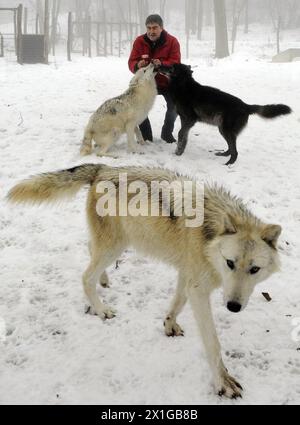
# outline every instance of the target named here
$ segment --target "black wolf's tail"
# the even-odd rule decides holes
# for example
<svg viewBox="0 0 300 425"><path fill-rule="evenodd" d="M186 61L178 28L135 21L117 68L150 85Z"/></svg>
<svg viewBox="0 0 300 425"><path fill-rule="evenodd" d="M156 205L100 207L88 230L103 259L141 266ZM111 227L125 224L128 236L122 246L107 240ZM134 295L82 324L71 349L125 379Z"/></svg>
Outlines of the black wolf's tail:
<svg viewBox="0 0 300 425"><path fill-rule="evenodd" d="M12 188L7 195L8 200L15 203L30 203L38 204L44 202L55 202L62 198L70 197L76 194L83 185L88 184L92 184L99 172L104 166L100 164L84 164L71 168L55 172L43 173L22 181Z"/></svg>
<svg viewBox="0 0 300 425"><path fill-rule="evenodd" d="M269 104L271 105L266 105L262 106L258 105L248 105L248 110L250 115L251 114L257 113L259 115L264 118L274 118L278 116L288 114L292 112L291 108L288 106L284 104Z"/></svg>

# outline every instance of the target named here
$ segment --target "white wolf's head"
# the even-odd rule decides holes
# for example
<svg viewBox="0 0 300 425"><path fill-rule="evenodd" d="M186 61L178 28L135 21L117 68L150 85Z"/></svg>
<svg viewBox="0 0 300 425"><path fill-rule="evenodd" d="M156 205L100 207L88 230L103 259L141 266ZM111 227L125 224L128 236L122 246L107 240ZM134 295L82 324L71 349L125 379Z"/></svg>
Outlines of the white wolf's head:
<svg viewBox="0 0 300 425"><path fill-rule="evenodd" d="M281 227L278 225L268 225L258 221L251 220L247 223L239 224L232 218L226 217L223 232L209 243L208 249L208 253L210 260L215 268L221 276L222 281L224 301L227 308L233 312L239 312L245 308L256 284L266 279L273 273L279 270L280 264L279 258L276 247L277 240L281 232Z"/></svg>
<svg viewBox="0 0 300 425"><path fill-rule="evenodd" d="M147 67L140 68L133 77L130 82L130 86L133 86L141 84L141 83L149 81L154 82L155 74L156 76L157 72L154 66L151 62Z"/></svg>

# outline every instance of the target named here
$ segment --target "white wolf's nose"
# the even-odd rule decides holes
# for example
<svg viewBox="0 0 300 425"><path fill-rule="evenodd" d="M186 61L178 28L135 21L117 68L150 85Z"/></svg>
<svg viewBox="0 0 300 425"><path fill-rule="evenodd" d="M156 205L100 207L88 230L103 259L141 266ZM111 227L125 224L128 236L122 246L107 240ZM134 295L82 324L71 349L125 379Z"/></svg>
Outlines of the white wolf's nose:
<svg viewBox="0 0 300 425"><path fill-rule="evenodd" d="M241 305L238 303L234 301L229 301L227 304L227 308L232 312L236 313L240 311L241 309Z"/></svg>

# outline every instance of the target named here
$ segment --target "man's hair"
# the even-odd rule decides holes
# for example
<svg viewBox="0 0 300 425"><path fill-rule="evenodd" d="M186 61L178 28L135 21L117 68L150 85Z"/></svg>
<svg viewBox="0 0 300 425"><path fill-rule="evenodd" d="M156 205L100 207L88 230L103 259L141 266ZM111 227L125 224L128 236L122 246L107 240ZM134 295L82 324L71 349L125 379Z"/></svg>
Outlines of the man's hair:
<svg viewBox="0 0 300 425"><path fill-rule="evenodd" d="M159 25L161 27L163 27L163 21L160 15L156 14L152 14L147 17L145 23L146 26L151 23L155 23Z"/></svg>

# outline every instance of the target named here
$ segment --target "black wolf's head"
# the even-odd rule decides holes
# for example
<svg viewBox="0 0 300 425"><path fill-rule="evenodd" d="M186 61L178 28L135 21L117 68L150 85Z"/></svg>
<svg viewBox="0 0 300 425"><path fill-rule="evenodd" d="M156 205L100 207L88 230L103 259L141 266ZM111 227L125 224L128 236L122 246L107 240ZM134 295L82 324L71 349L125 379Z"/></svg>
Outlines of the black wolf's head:
<svg viewBox="0 0 300 425"><path fill-rule="evenodd" d="M183 81L187 79L187 78L191 78L193 72L190 65L180 64L174 64L170 66L166 66L162 65L158 67L158 72L166 76L172 80L179 80Z"/></svg>

